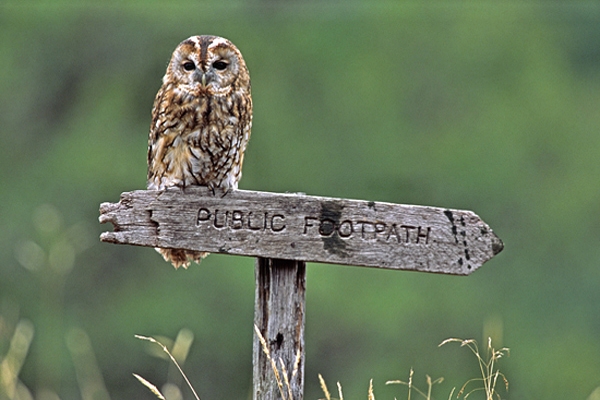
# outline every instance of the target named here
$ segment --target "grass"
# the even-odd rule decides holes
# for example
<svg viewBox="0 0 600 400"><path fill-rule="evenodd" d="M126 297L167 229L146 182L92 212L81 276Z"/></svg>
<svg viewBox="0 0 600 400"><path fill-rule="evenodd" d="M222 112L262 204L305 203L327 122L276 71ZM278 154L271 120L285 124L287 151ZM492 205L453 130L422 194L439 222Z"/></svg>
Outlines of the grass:
<svg viewBox="0 0 600 400"><path fill-rule="evenodd" d="M22 319L16 325L14 329L7 352L4 356L0 356L0 399L32 399L31 393L23 383L18 379L34 335L34 328L32 323L28 320ZM5 325L4 320L0 317L0 328Z"/></svg>
<svg viewBox="0 0 600 400"><path fill-rule="evenodd" d="M433 385L438 384L443 382L444 378L441 377L433 381L430 376L426 374L427 389L426 393L413 385L413 378L414 370L411 368L408 381L406 382L399 380L387 381L385 385L395 384L399 384L404 385L408 387L408 395L407 399L411 400L413 390L424 398L427 399L431 399L431 395L433 387ZM454 388L449 397L451 398L454 391Z"/></svg>
<svg viewBox="0 0 600 400"><path fill-rule="evenodd" d="M467 400L472 394L483 391L487 400L500 400L501 396L495 388L501 379L507 392L509 384L507 379L503 373L498 370L497 363L500 358L509 355L509 349L505 347L498 350L493 347L491 338L489 338L485 352L481 352L476 341L472 339L449 338L440 343L439 348L449 343L459 343L461 347L466 347L473 353L477 360L481 373L481 377L469 379L461 387L456 395L456 399ZM282 400L294 400L294 395L290 383L290 377L282 360L278 363L272 358L266 342L259 329L255 325L255 330L264 352L271 365L272 369ZM387 381L385 385L402 385L407 387L407 400L412 400L416 397L420 399L432 400L433 387L443 382L443 378L433 379L426 374L427 390L421 390L413 384L414 370L410 369L408 381L396 380ZM182 369L166 347L154 338L136 335L138 339L149 341L160 346L169 357L181 374L197 400L201 400ZM165 396L159 391L157 387L137 374L133 374L137 379L161 400L166 400ZM323 377L319 374L318 376L321 388L325 396L323 400L336 400L331 394ZM373 380L370 379L367 395L367 400L376 400L373 388ZM342 385L337 381L338 400L344 400ZM291 379L298 373L298 354L295 366L291 374ZM454 386L447 399L452 399L456 390Z"/></svg>
<svg viewBox="0 0 600 400"><path fill-rule="evenodd" d="M474 339L449 338L440 343L439 347L452 343L457 343L462 347L469 349L476 359L481 373L481 377L469 379L460 387L455 398L466 400L475 393L483 392L486 400L498 400L502 398L497 389L499 384L503 384L504 390L508 391L509 383L507 378L498 368L498 361L510 353L508 348L495 349L489 337L485 348L482 352ZM28 320L21 320L15 327L7 353L0 357L0 398L15 399L34 399L30 391L22 384L18 378L33 338L34 327ZM297 353L293 369L289 375L282 360L274 360L271 356L266 341L255 325L257 336L270 363L282 400L294 400L294 394L289 381L297 375L300 357ZM162 343L154 338L136 335L136 338L156 344L168 357L184 379L196 400L200 398L176 358L185 359L192 338L184 338L174 342L172 352ZM95 364L95 360L90 360L93 354L89 340L83 331L72 332L67 341L70 349L76 362L77 369L81 369L81 364ZM433 400L433 388L442 383L444 378L433 379L426 374L427 387L424 391L413 384L414 372L411 368L407 381L399 380L386 381L386 385L401 385L407 388L407 400L422 399ZM97 375L92 382L88 379L79 379L83 397L110 398L104 387L100 371L90 374L90 368L85 368L88 373L82 375ZM154 394L160 400L168 399L156 386L137 374L133 374L135 378ZM328 389L324 378L319 374L319 382L324 395L324 400L336 400ZM367 393L367 400L375 400L372 378ZM337 399L344 400L342 385L337 381ZM587 400L599 398L600 387ZM451 400L456 392L455 386L447 398ZM84 396L86 392L95 392L95 396ZM85 387L95 387L96 391L84 390ZM178 358L172 355L177 352ZM103 396L98 397L100 391Z"/></svg>
<svg viewBox="0 0 600 400"><path fill-rule="evenodd" d="M439 347L443 346L449 343L459 343L461 347L466 347L475 355L481 372L481 377L469 379L461 386L456 395L456 399L460 399L467 400L472 394L482 391L485 393L485 400L491 400L502 399L496 388L500 380L502 380L506 391L508 391L509 382L503 373L499 371L497 364L498 360L503 357L509 355L509 349L505 347L498 350L493 347L491 339L489 337L485 352L481 352L476 341L472 339L467 339L449 338L440 343ZM386 385L400 384L407 387L407 400L414 400L415 396L420 399L433 400L432 393L434 385L442 383L444 379L440 378L434 380L426 374L427 390L421 390L413 384L413 378L414 372L412 368L409 373L409 377L407 381L397 380L387 381ZM318 375L322 390L325 396L324 400L334 400L331 395L322 376ZM373 381L370 380L367 396L368 400L375 400L375 396L373 390ZM343 400L341 383L337 382L339 396L339 400ZM455 386L449 394L448 399L452 399L456 390Z"/></svg>
<svg viewBox="0 0 600 400"><path fill-rule="evenodd" d="M503 380L506 392L508 391L509 383L505 375L497 369L497 361L501 358L510 354L509 349L505 347L498 350L493 348L491 339L489 337L485 353L482 355L480 352L476 341L472 339L466 340L455 338L451 338L443 341L439 346L454 342L460 343L460 346L469 348L476 357L478 362L482 378L474 378L469 380L462 386L457 395L457 398L464 394L464 399L466 400L472 393L480 391L485 391L486 400L502 399L496 390L496 386L500 378ZM475 387L470 389L473 383ZM479 382L481 386L477 385Z"/></svg>

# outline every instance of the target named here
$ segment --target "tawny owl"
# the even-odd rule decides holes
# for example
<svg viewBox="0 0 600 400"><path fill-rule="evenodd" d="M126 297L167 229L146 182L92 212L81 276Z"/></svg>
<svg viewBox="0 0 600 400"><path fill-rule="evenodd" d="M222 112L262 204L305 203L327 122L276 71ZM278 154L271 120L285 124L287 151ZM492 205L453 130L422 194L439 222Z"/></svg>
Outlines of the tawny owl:
<svg viewBox="0 0 600 400"><path fill-rule="evenodd" d="M192 185L202 185L225 191L237 188L240 177L245 150L250 136L252 121L252 106L250 77L242 54L229 40L214 36L193 36L180 43L173 53L161 86L154 101L148 146L148 189L162 190L175 186L183 188ZM200 262L208 253L173 249L157 249L163 257L177 268L181 266L188 267L191 261Z"/></svg>

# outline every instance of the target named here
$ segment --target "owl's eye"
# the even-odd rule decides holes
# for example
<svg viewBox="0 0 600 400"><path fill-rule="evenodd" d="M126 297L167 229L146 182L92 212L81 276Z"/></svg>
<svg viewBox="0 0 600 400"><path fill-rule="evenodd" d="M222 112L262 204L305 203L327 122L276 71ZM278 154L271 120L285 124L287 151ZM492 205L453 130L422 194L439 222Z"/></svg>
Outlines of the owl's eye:
<svg viewBox="0 0 600 400"><path fill-rule="evenodd" d="M183 64L183 68L187 71L191 71L195 69L195 64L193 62L189 61L188 61Z"/></svg>
<svg viewBox="0 0 600 400"><path fill-rule="evenodd" d="M224 70L227 68L228 64L227 62L220 60L219 61L215 61L212 65L215 69L220 70Z"/></svg>

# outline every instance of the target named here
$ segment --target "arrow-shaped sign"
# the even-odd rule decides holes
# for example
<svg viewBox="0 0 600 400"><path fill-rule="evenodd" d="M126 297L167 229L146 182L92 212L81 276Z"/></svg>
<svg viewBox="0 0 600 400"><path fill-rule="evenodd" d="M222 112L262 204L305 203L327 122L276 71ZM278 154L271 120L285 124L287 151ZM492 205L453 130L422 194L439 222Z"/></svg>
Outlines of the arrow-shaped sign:
<svg viewBox="0 0 600 400"><path fill-rule="evenodd" d="M104 232L101 236L102 241L114 243L166 248L175 248L258 257L284 259L461 275L468 275L503 249L503 243L483 221L473 212L432 207L310 196L302 194L284 194L239 190L234 190L224 194L215 194L205 187L190 187L183 190L177 188L164 191L137 191L122 193L120 203L103 203L100 208L100 223L113 223L115 232Z"/></svg>

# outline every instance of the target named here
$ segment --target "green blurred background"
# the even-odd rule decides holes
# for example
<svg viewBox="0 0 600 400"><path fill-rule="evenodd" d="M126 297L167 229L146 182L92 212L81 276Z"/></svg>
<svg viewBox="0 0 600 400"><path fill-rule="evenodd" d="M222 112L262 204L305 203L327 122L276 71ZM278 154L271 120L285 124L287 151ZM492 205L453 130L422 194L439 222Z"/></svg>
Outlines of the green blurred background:
<svg viewBox="0 0 600 400"><path fill-rule="evenodd" d="M98 368L111 399L155 399L131 375L134 371L159 386L168 380L169 362L154 357L134 334L174 337L185 327L195 336L184 367L202 399L247 399L251 394L254 270L252 258L214 255L187 270L176 271L151 249L100 243L99 233L113 228L97 224L99 203L118 201L120 192L145 188L147 134L152 103L171 53L180 41L196 33L226 36L240 48L251 71L254 105L254 124L240 188L469 209L479 214L505 242L505 250L468 278L312 264L307 271L306 366L306 399L323 397L316 375L321 372L332 390L339 380L347 398L364 399L372 377L377 399L406 398L405 388L385 385L387 379L406 379L412 366L416 385L425 387L425 374L446 379L433 393L446 399L452 388L479 374L474 357L456 345L436 347L446 337L493 338L495 346L508 346L512 353L499 364L511 384L506 399L586 399L600 384L600 132L600 6L595 2L313 2L256 0L245 2L108 2L103 5L78 2L0 3L0 357L6 354L18 321L30 321L35 332L19 378L38 399L79 399L84 378ZM88 336L94 354L83 351Z"/></svg>

